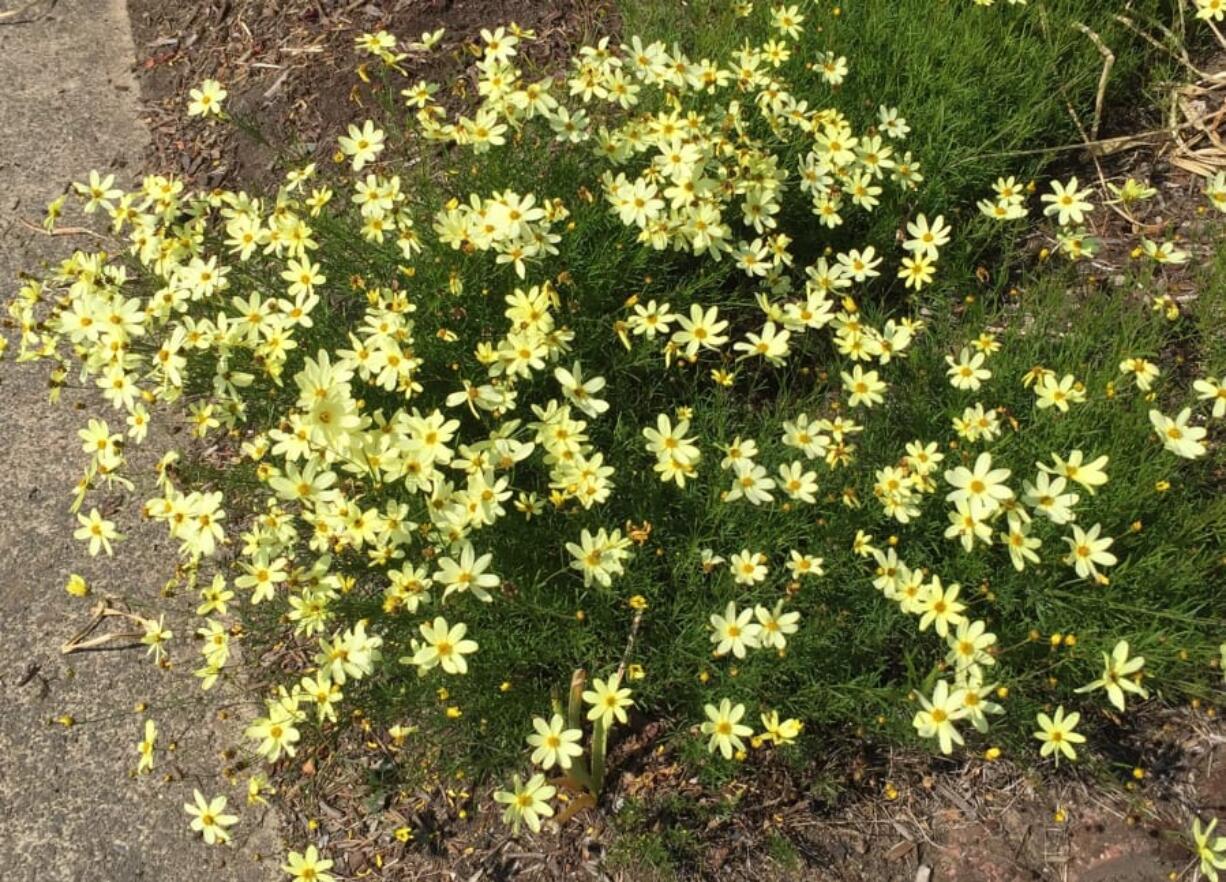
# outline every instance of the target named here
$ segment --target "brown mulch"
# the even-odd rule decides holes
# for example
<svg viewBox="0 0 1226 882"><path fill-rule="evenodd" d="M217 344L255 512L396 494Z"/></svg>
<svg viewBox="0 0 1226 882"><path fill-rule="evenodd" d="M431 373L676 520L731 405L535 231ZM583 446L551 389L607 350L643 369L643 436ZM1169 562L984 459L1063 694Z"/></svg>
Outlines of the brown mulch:
<svg viewBox="0 0 1226 882"><path fill-rule="evenodd" d="M276 776L281 799L298 810L286 819L290 840L317 842L337 863L333 870L341 879L576 880L631 882L672 879L844 882L1019 882L1023 880L1084 880L1088 882L1150 882L1182 869L1190 857L1184 839L1190 812L1209 817L1226 809L1226 769L1221 762L1222 726L1208 711L1138 709L1144 719L1125 740L1131 753L1148 758L1142 779L1122 767L1113 787L1091 772L1041 777L1007 761L953 760L841 741L826 755L807 757L795 768L768 752L753 752L735 780L719 789L699 783L664 738L665 726L648 723L626 733L612 748L608 787L598 810L583 810L561 828L516 837L501 823L492 784L428 777L421 741L393 745L384 733L352 725L326 745L312 744ZM669 851L669 867L649 856L644 837Z"/></svg>
<svg viewBox="0 0 1226 882"><path fill-rule="evenodd" d="M1139 131L1097 141L1089 141L1099 124L1097 116L1090 128L1069 106L1070 113L1086 141L1084 152L1075 155L1071 170L1078 174L1083 185L1097 190L1095 202L1107 208L1093 213L1090 233L1101 243L1097 255L1079 265L1083 275L1093 284L1099 282L1121 283L1130 264L1140 258L1135 250L1143 237L1158 242L1168 239L1190 253L1193 267L1211 257L1218 244L1218 219L1208 207L1204 192L1204 179L1226 169L1226 40L1220 48L1195 66L1183 51L1172 55L1193 76L1191 81L1166 84L1159 103L1163 117L1152 111L1132 123ZM1107 184L1119 186L1128 178L1151 185L1157 192L1152 198L1128 207L1112 197ZM1172 290L1167 292L1177 302L1193 298L1192 276L1177 267L1163 279ZM1031 253L1047 248L1056 251L1056 241L1043 233L1031 238Z"/></svg>
<svg viewBox="0 0 1226 882"><path fill-rule="evenodd" d="M512 22L536 32L536 39L524 47L518 63L527 70L558 68L577 46L618 30L612 0L260 0L201 0L191 3L171 3L164 0L128 0L138 59L137 65L152 141L148 165L164 173L172 172L197 185L260 188L280 179L285 162L326 161L335 149L335 139L349 123L377 110L369 87L354 72L361 61L353 40L362 33L386 29L406 43L443 26L447 32L434 53L405 62L406 85L424 77L439 82L463 75L475 59L465 49L485 29ZM241 126L189 119L186 114L187 93L207 77L221 81L228 91L227 110Z"/></svg>

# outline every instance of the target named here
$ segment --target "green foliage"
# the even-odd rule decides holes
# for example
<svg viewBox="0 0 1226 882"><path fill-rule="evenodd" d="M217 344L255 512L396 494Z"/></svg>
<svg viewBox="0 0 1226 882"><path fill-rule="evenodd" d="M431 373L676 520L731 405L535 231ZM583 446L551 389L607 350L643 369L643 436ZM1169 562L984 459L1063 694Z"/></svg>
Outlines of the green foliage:
<svg viewBox="0 0 1226 882"><path fill-rule="evenodd" d="M443 771L502 773L521 762L532 719L564 700L572 670L606 678L626 664L639 716L674 722L666 737L711 788L735 778L740 767L717 758L689 731L720 698L746 705L751 727L768 711L805 722L800 757L839 737L915 743L914 698L948 675L946 645L873 585L878 563L859 551L865 541L962 590L967 614L998 636L988 677L1009 690L988 738L964 728L972 750L994 743L1032 752L1035 713L1059 705L1105 709L1104 700L1073 691L1101 675L1101 655L1125 639L1145 660L1145 683L1164 700L1215 699L1226 508L1221 444L1190 463L1163 450L1150 428L1150 409L1172 414L1191 403L1191 380L1221 371L1226 262L1220 253L1189 313L1171 320L1140 295L1162 281L1142 268L1114 287L1090 286L1066 269L1022 269L1014 240L972 208L998 174L1033 174L1070 135L1066 102L1084 110L1096 84L1099 55L1072 23L1081 20L1121 46L1129 39L1103 4L1073 0L980 10L965 2L866 3L842 14L808 7L810 31L776 72L800 98L866 133L882 104L899 106L910 123L925 182L888 187L881 206L830 232L818 227L807 199L790 189L778 218L796 257L786 282L746 278L731 260L645 247L600 194L615 188L587 147L560 146L548 127L507 110L509 145L483 152L435 144L429 118L415 126L389 101L379 122L398 136L382 170L399 176L398 233L412 229L419 255L372 234L349 200L365 182L354 150L356 180L338 179L335 202L309 217L323 296L279 365L262 334L217 330L182 389L159 385L166 400L223 398L250 460L214 475L199 463L177 475L187 490L223 486L231 514L266 518L242 555L248 579L264 543L299 566L328 568L327 635L360 625L382 640L384 663L338 684L374 725L413 724ZM489 368L507 328L506 295L534 284L552 296L551 317L575 335L563 355L512 384L521 404L507 411L445 405L460 426L457 457L561 395L552 369L581 362L585 376L604 377L608 413L586 422L591 448L617 469L609 501L584 509L539 455L498 468L515 491L555 499L535 511L448 526L430 507L472 503L438 487L465 486L462 471L441 468L434 500L404 474L385 481L368 457L383 418L442 407L463 382L507 381ZM691 306L719 307L738 342L803 287L803 268L849 247L889 249L910 218L943 213L956 229L934 284L919 294L905 290L891 258L880 278L830 294L839 327L919 320L924 327L907 349L874 365L890 388L879 407L850 407L847 358L828 332L797 332L781 365L725 349L692 360L624 330L631 306L656 299L687 315ZM1016 492L1056 455L1108 456L1109 485L1081 496L1077 525L1102 524L1120 561L1101 584L1076 578L1064 562L1066 529L1035 517L1042 562L1016 572L993 524L994 544L967 554L949 537L944 469L970 464L987 449ZM324 360L360 363L364 347L354 330L384 319L393 300L413 307L406 352L422 365L405 383L353 382L335 411L352 415L351 438L303 454L343 473L344 510L328 513L343 526L318 548L267 527L268 479L290 461L260 445L316 404L295 381ZM264 215L242 196L195 197L146 219L180 265L163 268L159 248L137 249L130 280L103 276L84 255L58 279L76 299L110 305L122 285L155 301L171 276L194 293L177 312L136 314L132 364L157 358L156 338L181 322L238 323L245 307L228 296L283 290L298 274L275 247L231 261L227 296L198 281L200 256L234 253L214 215ZM647 91L637 112L693 111L724 194L767 178L774 161L792 174L829 122L796 126L693 89L681 98ZM815 504L732 502L721 450L738 438L755 439L769 474L801 455L783 443L784 424L800 415L856 420L844 457L827 457ZM448 212L512 189L559 208L557 252L519 272L465 236L447 235ZM468 530L501 579L490 604L466 595L411 610L386 591L393 552L429 571ZM767 38L762 14L741 26L724 4L697 3L690 22L665 17L662 3L628 6L625 24L725 61L743 41ZM785 648L713 659L710 618L733 602L739 610L783 604L801 617ZM878 470L898 465L911 441L934 442L945 457L914 519L900 524L875 499ZM703 459L683 489L659 480L642 429L684 413ZM602 529L627 531L634 554L611 586L584 583L565 544ZM480 644L464 675L416 661L424 618L446 614ZM977 393L951 388L945 361L989 330L1001 344ZM1023 379L1037 366L1078 378L1088 399L1065 413L1039 409ZM425 528L363 553L365 513L392 505ZM976 401L999 416L1004 434L992 443L957 441L952 421ZM696 848L688 832L672 829L642 841L639 858L664 869ZM709 558L759 551L770 564L767 580L748 586ZM826 42L853 65L845 86L829 88L810 63ZM124 382L129 365L78 327L77 352ZM283 607L243 606L253 639L280 640ZM1152 399L1119 372L1120 361L1139 356L1163 366ZM1081 728L1106 750L1123 725L1107 713L1086 713ZM784 565L794 550L824 559L824 576L791 580ZM1136 83L1142 60L1120 49L1119 82ZM304 606L310 575L296 570L286 592ZM284 191L273 213L303 212L303 203ZM299 723L297 696L269 709ZM314 658L318 637L300 627L304 658ZM310 413L323 438L340 417ZM253 385L216 392L245 371ZM843 186L851 158L830 166ZM352 661L324 650L325 669ZM618 113L604 107L597 122L618 125ZM981 282L977 266L1001 254Z"/></svg>
<svg viewBox="0 0 1226 882"><path fill-rule="evenodd" d="M1116 56L1106 96L1109 105L1125 113L1133 110L1141 87L1158 81L1168 62L1115 17L1124 14L1139 24L1176 22L1175 6L1167 0L1144 0L1132 3L1091 0L1032 0L1026 5L975 6L970 0L863 0L843 5L824 1L798 4L806 18L805 29L819 29L816 48L847 57L853 66L846 82L836 90L837 100L859 124L870 123L880 103L904 108L914 131L911 147L929 172L921 209L933 213L968 207L997 174L1029 174L1054 157L1053 147L1081 142L1080 135L1067 109L1071 104L1088 126L1104 60L1095 46L1075 25L1079 22L1097 33ZM721 56L736 46L769 38L768 19L758 13L739 19L732 4L721 0L693 0L681 16L673 3L650 0L623 0L620 6L624 33L648 34L684 46L692 58ZM805 66L820 61L814 52L796 55L785 69L809 94L828 95L833 91ZM1036 153L1030 158L1004 155L1016 150Z"/></svg>
<svg viewBox="0 0 1226 882"><path fill-rule="evenodd" d="M908 693L930 690L944 647L934 636L916 640L913 622L870 586L873 567L850 552L857 531L896 537L907 561L963 585L972 618L982 617L1000 638L999 677L1013 693L996 738L1018 748L1029 741L1034 713L1098 675L1099 655L1123 638L1147 658L1158 693L1172 700L1209 696L1209 668L1224 621L1212 587L1222 576L1216 548L1226 527L1226 508L1216 493L1218 456L1186 466L1147 443L1149 403L1117 375L1120 359L1142 355L1166 364L1174 351L1220 362L1219 297L1206 297L1189 320L1171 324L1128 295L1149 278L1130 279L1120 290L1084 290L1071 274L1049 271L1018 280L1022 297L1006 297L1003 273L987 288L970 280L984 249L1009 248L971 206L995 175L1034 172L1054 154L1009 155L1056 145L1074 137L1065 102L1086 110L1098 78L1099 53L1070 23L1083 20L1109 40L1135 48L1102 5L1072 0L986 10L926 1L859 5L836 17L821 9L821 40L853 60L852 75L839 91L819 84L799 54L780 71L799 87L847 107L858 123L870 123L880 102L904 108L927 179L916 194L892 197L870 223L816 236L820 244L889 240L901 214L945 211L962 227L933 292L906 300L931 305L930 330L886 376L893 387L885 407L868 413L856 460L871 466L825 476L818 507L804 511L720 503L729 476L717 470L715 447L739 435L758 439L765 464L789 459L779 440L782 422L801 412L824 413L838 392L837 357L826 343L805 343L784 370L743 369L733 390L717 388L700 369L660 372L655 354L618 347L609 331L625 298L746 306L750 294L722 266L643 250L602 204L572 198L596 187L588 161L525 130L519 149L448 161L426 148L407 175L421 205L463 196L470 181L568 199L574 218L551 268L571 309L565 319L577 334L573 356L607 378L611 413L591 426L594 445L622 467L611 504L593 511L553 510L482 537L508 584L495 605L473 607L465 619L481 643L481 663L437 700L438 682L399 675L377 677L350 690L383 723L411 717L429 739L446 738L445 764L501 771L521 753L528 719L544 712L575 666L603 672L617 666L627 642L635 594L649 602L632 659L646 670L635 699L653 714L698 719L703 704L723 696L805 720L809 750L830 737L868 731L887 739L912 740ZM904 527L891 523L873 503L873 469L897 462L909 440L948 441L951 420L977 397L950 389L943 360L986 328L1000 328L1003 351L989 363L995 378L979 398L1018 425L991 449L1018 486L1043 461L1076 448L1109 456L1112 482L1097 498L1084 497L1086 525L1101 520L1122 556L1108 587L1083 584L1054 559L1062 548L1059 529L1040 525L1045 565L1015 574L1003 552L968 555L942 535L946 523L940 498L926 499L923 519ZM424 299L425 326L488 339L499 331L503 294L517 283L509 269L439 254L402 278L395 250L365 242L345 217L326 213L317 223L328 278L398 279ZM781 564L793 547L825 557L826 577L803 585L790 603L804 623L784 654L757 652L744 661L711 661L707 617L728 602L771 604L786 593ZM700 4L682 21L665 5L633 2L623 10L626 30L682 39L693 57L724 55L745 39L764 36L761 17L744 27L724 3ZM614 589L584 588L569 570L563 543L538 540L648 520L654 531ZM640 428L681 403L694 409L693 433L705 444L703 476L683 493L658 481L642 448ZM1020 377L1039 364L1084 381L1091 401L1063 416L1037 410ZM772 579L751 591L734 584L725 570L703 573L701 548L727 555L744 547L765 552L772 561ZM365 306L358 297L329 300L301 350L334 349ZM418 352L425 361L454 361L458 378L479 370L470 351L422 332ZM899 286L884 279L866 293L864 318L875 325L899 313ZM344 619L380 618L379 596L357 591L337 607ZM684 737L685 755L716 785L733 774ZM416 633L415 617L381 619L388 644L403 645ZM1120 50L1115 83L1136 83L1144 57ZM1051 649L1048 634L1077 633L1076 649ZM397 394L374 391L367 405L394 407ZM1172 410L1183 392L1174 383L1161 385ZM455 299L441 292L458 276L466 293ZM979 295L968 309L954 297L969 286ZM459 721L443 713L451 705L464 709ZM966 453L946 448L948 466ZM845 491L863 507L845 508Z"/></svg>

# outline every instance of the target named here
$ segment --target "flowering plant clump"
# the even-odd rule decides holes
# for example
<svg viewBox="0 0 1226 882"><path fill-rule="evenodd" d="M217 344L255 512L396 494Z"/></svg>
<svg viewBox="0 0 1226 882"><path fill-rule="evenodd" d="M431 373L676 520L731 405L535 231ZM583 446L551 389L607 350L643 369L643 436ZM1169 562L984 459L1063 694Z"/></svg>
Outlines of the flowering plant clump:
<svg viewBox="0 0 1226 882"><path fill-rule="evenodd" d="M1164 528L1213 534L1226 512L1198 498L1200 469L1221 459L1206 423L1226 413L1219 363L1186 390L1154 363L1170 321L1116 300L1098 319L1127 334L1064 334L1067 306L1003 327L994 313L949 308L963 277L943 282L942 252L959 230L945 214L909 208L897 218L900 247L853 240L861 217L920 196L924 177L901 112L884 103L864 120L836 102L849 59L815 50L798 6L772 7L765 40L712 59L637 37L581 47L563 76L534 78L515 59L533 33L513 25L482 31L475 105L448 111L439 82L407 82L401 92L409 124L358 119L338 141L334 176L311 164L291 169L275 194L188 190L175 178L150 175L131 193L96 175L76 188L84 211L108 213L120 251L75 253L21 290L10 311L21 330L17 357L51 361L55 397L71 380L97 389L105 405L79 432L87 463L72 506L88 553L116 553L123 538L92 499L129 482L126 447L145 443L151 420L179 418L230 455L225 470L199 481L167 450L143 511L177 542L186 586L200 594L198 680L207 691L229 675L234 642L280 622L307 662L275 689L246 730L250 749L272 764L294 756L313 730L343 726L349 703L398 733L445 733L457 760L482 744L500 771L528 745L536 771L495 794L509 824L538 830L561 786L599 794L608 737L638 714L677 710L711 753L730 761L847 723L932 741L942 753L1013 730L1039 756L1074 761L1093 746L1091 719L1064 708L1081 692L1122 712L1158 689L1181 652L1203 662L1213 628L1183 610L1204 608L1213 552ZM1083 239L1097 197L1071 178L1040 198L1060 229ZM406 59L433 51L441 33L407 44L382 31L359 38L358 49L397 73ZM1003 222L1025 216L1026 186L1003 177L980 211ZM225 842L234 817L196 792L192 825L210 842ZM211 80L192 93L191 114L224 118L225 88ZM312 848L288 858L287 871L320 879L331 865ZM173 633L150 617L145 642L159 659L176 648ZM1188 671L1169 694L1201 694L1205 678ZM156 728L139 746L142 772L155 766ZM1155 246L1153 273L1179 262L1174 247ZM1163 579L1180 579L1178 610L1162 604ZM548 696L571 676L571 707ZM1088 353L1085 340L1108 338L1109 351Z"/></svg>

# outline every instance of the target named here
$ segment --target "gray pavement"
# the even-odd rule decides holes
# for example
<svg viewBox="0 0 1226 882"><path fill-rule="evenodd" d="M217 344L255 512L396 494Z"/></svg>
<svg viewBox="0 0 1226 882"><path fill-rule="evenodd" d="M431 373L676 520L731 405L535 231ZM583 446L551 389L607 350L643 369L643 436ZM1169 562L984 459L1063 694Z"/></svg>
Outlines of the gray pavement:
<svg viewBox="0 0 1226 882"><path fill-rule="evenodd" d="M189 672L198 664L197 647L185 629L178 626L172 652L176 670L162 673L137 649L62 655L59 646L88 620L94 599L73 599L63 589L70 571L84 575L99 595L113 595L137 611L150 612L174 563L174 550L159 527L137 522L138 503L154 493L149 471L114 519L128 536L113 558L89 559L71 535L76 523L68 508L82 461L74 432L86 419L77 404L98 405L88 394L67 394L59 407L47 404L45 365L15 365L10 356L0 363L0 831L0 878L6 882L177 882L284 879L274 819L267 810L245 804L245 774L226 780L220 752L242 738L234 711L222 722L217 710L234 692L203 697ZM138 88L129 71L134 55L124 0L62 0L37 4L17 19L0 20L0 303L7 303L19 272L64 255L68 249L97 247L92 240L39 235L22 226L20 217L37 223L47 202L92 168L115 172L122 186L138 177L146 136L138 117ZM225 793L242 822L233 828L235 847L207 847L190 832L182 806L196 786L211 796ZM162 733L154 775L133 779L145 715L133 710L137 702L146 702ZM0 0L0 13L22 7L26 0ZM70 728L52 721L65 715L76 719ZM172 601L185 611L192 598Z"/></svg>

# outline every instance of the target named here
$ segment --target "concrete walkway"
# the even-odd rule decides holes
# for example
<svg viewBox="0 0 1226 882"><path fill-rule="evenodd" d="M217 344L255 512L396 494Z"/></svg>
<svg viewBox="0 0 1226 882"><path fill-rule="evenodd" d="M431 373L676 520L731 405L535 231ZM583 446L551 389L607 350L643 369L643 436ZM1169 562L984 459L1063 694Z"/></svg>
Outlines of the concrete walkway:
<svg viewBox="0 0 1226 882"><path fill-rule="evenodd" d="M75 432L85 419L71 394L57 408L46 404L46 365L15 365L9 357L0 364L0 826L0 878L8 882L196 882L255 882L283 878L280 847L265 809L245 804L245 775L229 782L219 774L222 750L239 742L241 734L235 721L217 722L218 696L203 700L190 671L198 665L197 648L187 628L174 627L173 673L159 672L141 649L62 655L58 647L88 620L93 600L71 599L63 589L69 572L80 572L101 593L123 598L136 611L150 612L173 565L173 550L161 530L135 520L138 503L152 494L151 475L115 516L128 541L116 547L117 557L90 560L71 535L76 523L68 508L82 461ZM124 0L47 0L15 18L0 19L0 299L7 304L18 272L61 257L71 249L98 247L91 239L50 238L27 230L17 219L39 220L45 204L91 168L115 172L122 186L138 178L146 135L138 118L137 87L129 71L134 55ZM196 786L209 795L226 794L241 823L233 829L236 848L208 847L190 832L182 806ZM145 717L133 708L144 701L162 732L154 775L132 780ZM0 12L22 7L26 0L0 0ZM78 721L69 728L51 721L66 714ZM178 598L179 607L186 610L194 598Z"/></svg>

